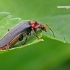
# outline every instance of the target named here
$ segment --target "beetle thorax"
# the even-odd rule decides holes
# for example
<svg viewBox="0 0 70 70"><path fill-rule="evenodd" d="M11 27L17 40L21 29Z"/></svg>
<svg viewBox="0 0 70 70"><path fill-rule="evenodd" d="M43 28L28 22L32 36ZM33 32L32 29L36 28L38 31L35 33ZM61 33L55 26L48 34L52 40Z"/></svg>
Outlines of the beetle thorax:
<svg viewBox="0 0 70 70"><path fill-rule="evenodd" d="M30 25L31 27L36 29L39 28L40 28L40 24L39 24L35 21L31 20L33 21L30 21Z"/></svg>

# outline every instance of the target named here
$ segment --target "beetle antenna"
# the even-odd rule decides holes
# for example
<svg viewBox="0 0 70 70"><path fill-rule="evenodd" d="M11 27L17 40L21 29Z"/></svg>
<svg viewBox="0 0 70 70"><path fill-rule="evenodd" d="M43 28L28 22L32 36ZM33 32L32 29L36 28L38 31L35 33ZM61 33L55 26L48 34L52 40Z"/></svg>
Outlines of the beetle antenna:
<svg viewBox="0 0 70 70"><path fill-rule="evenodd" d="M50 27L46 24L46 26L52 31L54 38L55 36L53 30L57 33L61 35L64 39L65 41L65 37L59 32Z"/></svg>
<svg viewBox="0 0 70 70"><path fill-rule="evenodd" d="M53 34L54 38L55 36L53 30L49 27L49 28Z"/></svg>
<svg viewBox="0 0 70 70"><path fill-rule="evenodd" d="M65 37L59 32L55 30L54 29L55 32L61 35L64 39L65 41Z"/></svg>
<svg viewBox="0 0 70 70"><path fill-rule="evenodd" d="M54 38L55 36L53 30L53 29L46 24L45 27L50 29L53 34Z"/></svg>

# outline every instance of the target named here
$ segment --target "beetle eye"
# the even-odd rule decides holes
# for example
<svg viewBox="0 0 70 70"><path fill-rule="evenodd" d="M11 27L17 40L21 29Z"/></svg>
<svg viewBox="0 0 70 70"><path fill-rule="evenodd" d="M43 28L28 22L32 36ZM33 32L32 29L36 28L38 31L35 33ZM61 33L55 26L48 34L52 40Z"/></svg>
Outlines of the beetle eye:
<svg viewBox="0 0 70 70"><path fill-rule="evenodd" d="M42 27L41 25L41 29L44 29L43 25Z"/></svg>
<svg viewBox="0 0 70 70"><path fill-rule="evenodd" d="M44 30L44 27L41 27L42 30Z"/></svg>
<svg viewBox="0 0 70 70"><path fill-rule="evenodd" d="M43 25L41 25L40 28L44 31L46 31L46 27Z"/></svg>
<svg viewBox="0 0 70 70"><path fill-rule="evenodd" d="M42 25L40 25L41 29L44 29L44 26Z"/></svg>

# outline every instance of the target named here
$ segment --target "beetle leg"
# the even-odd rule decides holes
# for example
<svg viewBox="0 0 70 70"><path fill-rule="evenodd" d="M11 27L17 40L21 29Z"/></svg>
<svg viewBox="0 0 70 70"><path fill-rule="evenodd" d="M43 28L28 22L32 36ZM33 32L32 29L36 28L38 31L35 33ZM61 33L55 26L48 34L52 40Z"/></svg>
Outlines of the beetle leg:
<svg viewBox="0 0 70 70"><path fill-rule="evenodd" d="M23 39L23 34L21 34L19 40L20 41L24 40Z"/></svg>
<svg viewBox="0 0 70 70"><path fill-rule="evenodd" d="M29 36L31 36L31 32L30 31Z"/></svg>
<svg viewBox="0 0 70 70"><path fill-rule="evenodd" d="M21 45L23 45L27 42L28 36L26 33L26 37L23 44Z"/></svg>
<svg viewBox="0 0 70 70"><path fill-rule="evenodd" d="M22 33L20 36L19 41L22 41L23 39L23 35L25 38L25 39L23 43L21 44L24 45L27 41L27 40L29 33L27 35L25 32L24 36Z"/></svg>
<svg viewBox="0 0 70 70"><path fill-rule="evenodd" d="M36 32L36 29L31 28L33 29L32 30L34 33L37 39L41 39L37 36Z"/></svg>

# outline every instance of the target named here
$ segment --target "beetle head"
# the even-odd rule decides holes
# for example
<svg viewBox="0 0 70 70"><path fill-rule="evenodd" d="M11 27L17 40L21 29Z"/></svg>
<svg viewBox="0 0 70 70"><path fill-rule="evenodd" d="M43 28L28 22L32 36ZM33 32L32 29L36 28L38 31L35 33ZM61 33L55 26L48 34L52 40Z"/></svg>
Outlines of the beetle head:
<svg viewBox="0 0 70 70"><path fill-rule="evenodd" d="M35 29L41 28L40 29L46 32L46 29L48 28L52 31L54 38L55 36L53 30L50 28L52 27L50 27L46 24L44 25L39 22L37 22L33 20L30 21L30 26Z"/></svg>
<svg viewBox="0 0 70 70"><path fill-rule="evenodd" d="M46 31L47 25L43 25L39 22L37 22L33 20L29 22L31 23L30 24L32 28L37 29L39 28L45 31Z"/></svg>
<svg viewBox="0 0 70 70"><path fill-rule="evenodd" d="M49 28L52 32L54 37L55 37L53 30L52 31L51 27L50 28L47 24L43 25L41 23L40 27L42 30L46 32L46 29Z"/></svg>

